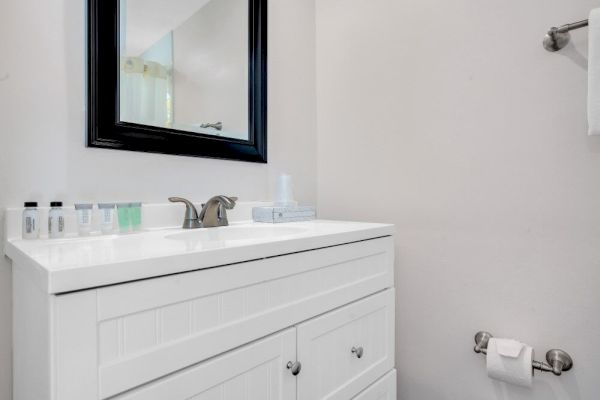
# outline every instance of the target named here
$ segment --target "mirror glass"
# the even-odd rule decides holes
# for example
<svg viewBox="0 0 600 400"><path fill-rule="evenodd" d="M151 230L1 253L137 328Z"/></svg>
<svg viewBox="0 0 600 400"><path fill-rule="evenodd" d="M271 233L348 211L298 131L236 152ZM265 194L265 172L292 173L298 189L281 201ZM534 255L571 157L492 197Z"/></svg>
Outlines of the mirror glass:
<svg viewBox="0 0 600 400"><path fill-rule="evenodd" d="M248 74L249 13L248 0L120 0L120 50L119 107L120 121L183 131L199 134L249 140L248 101L249 97Z"/></svg>

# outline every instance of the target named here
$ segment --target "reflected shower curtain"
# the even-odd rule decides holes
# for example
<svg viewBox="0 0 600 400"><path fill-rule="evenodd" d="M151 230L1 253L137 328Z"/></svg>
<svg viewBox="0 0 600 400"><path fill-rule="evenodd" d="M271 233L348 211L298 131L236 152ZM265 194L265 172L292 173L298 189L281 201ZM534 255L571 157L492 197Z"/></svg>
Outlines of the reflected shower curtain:
<svg viewBox="0 0 600 400"><path fill-rule="evenodd" d="M172 123L172 115L170 85L170 75L168 69L163 65L137 57L126 57L122 59L120 71L120 120L122 121L162 127L170 127Z"/></svg>

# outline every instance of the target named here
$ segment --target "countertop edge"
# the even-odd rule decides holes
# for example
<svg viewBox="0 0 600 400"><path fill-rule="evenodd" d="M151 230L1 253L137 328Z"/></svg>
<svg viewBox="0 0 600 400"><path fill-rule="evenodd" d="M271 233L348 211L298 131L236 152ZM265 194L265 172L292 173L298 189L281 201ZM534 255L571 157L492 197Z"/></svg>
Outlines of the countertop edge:
<svg viewBox="0 0 600 400"><path fill-rule="evenodd" d="M9 240L5 242L4 251L5 256L11 260L12 265L13 275L16 273L23 273L31 279L39 289L50 294L51 289L50 284L51 279L49 271L30 257L10 241ZM18 270L15 269L15 264L19 266Z"/></svg>
<svg viewBox="0 0 600 400"><path fill-rule="evenodd" d="M115 263L94 265L87 267L51 271L38 264L10 242L6 243L6 255L20 266L24 266L28 275L49 295L56 295L153 278L217 267L329 247L395 235L395 225L378 224L378 226L344 232L339 232L323 235L260 243L233 248L219 249L203 252L194 252L125 261Z"/></svg>

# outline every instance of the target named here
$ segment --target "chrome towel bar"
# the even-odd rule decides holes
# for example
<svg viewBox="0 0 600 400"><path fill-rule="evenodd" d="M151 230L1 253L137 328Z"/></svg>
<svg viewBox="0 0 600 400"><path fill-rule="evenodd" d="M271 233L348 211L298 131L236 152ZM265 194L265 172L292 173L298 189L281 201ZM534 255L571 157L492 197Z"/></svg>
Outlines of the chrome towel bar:
<svg viewBox="0 0 600 400"><path fill-rule="evenodd" d="M586 27L590 24L588 19L580 21L563 25L559 27L552 27L547 33L543 41L543 45L546 50L552 52L556 52L563 48L569 43L571 36L569 32L578 29Z"/></svg>
<svg viewBox="0 0 600 400"><path fill-rule="evenodd" d="M533 360L532 365L532 369L547 372L551 372L558 377L563 373L561 372L570 370L573 366L573 361L569 354L562 350L556 349L551 349L546 354L546 359L547 363L539 361ZM477 353L487 354L487 348L489 340L493 337L489 332L481 331L475 335L475 344L474 351Z"/></svg>

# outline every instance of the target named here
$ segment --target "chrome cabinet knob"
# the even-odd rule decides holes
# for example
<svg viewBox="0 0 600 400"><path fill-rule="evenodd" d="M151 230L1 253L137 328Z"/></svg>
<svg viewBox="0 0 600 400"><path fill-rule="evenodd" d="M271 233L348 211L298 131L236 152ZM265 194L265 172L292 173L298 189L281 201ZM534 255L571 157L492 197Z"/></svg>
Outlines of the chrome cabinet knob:
<svg viewBox="0 0 600 400"><path fill-rule="evenodd" d="M364 350L363 347L353 347L351 350L351 351L358 359L362 358L364 354Z"/></svg>
<svg viewBox="0 0 600 400"><path fill-rule="evenodd" d="M302 367L301 363L297 361L295 362L290 361L290 362L287 363L286 367L291 371L292 375L297 376L300 372Z"/></svg>

